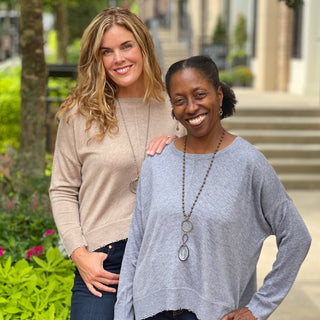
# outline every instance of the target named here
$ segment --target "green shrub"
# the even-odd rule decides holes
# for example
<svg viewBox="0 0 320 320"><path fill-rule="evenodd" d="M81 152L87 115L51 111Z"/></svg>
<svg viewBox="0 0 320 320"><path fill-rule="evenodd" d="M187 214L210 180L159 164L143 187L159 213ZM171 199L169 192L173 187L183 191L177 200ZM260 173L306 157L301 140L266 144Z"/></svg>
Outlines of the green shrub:
<svg viewBox="0 0 320 320"><path fill-rule="evenodd" d="M0 257L0 261L11 255L13 262L27 257L33 254L40 255L44 255L49 247L59 245L59 239L51 211L50 203L48 195L48 191L51 171L50 166L53 158L48 158L48 166L47 171L48 175L40 179L30 179L23 181L19 178L19 173L17 161L17 151L9 147L6 155L0 155L0 247L1 251Z"/></svg>
<svg viewBox="0 0 320 320"><path fill-rule="evenodd" d="M253 75L250 69L246 66L241 66L241 65L233 68L232 71L234 79L235 85L242 86L249 86L252 84L253 76Z"/></svg>
<svg viewBox="0 0 320 320"><path fill-rule="evenodd" d="M251 86L252 84L253 79L253 75L250 69L246 66L237 66L229 70L223 70L219 72L220 81L224 82L230 85L231 86Z"/></svg>
<svg viewBox="0 0 320 320"><path fill-rule="evenodd" d="M220 15L218 18L217 24L214 30L214 32L212 38L212 43L217 44L227 44L227 32L226 25L222 17Z"/></svg>
<svg viewBox="0 0 320 320"><path fill-rule="evenodd" d="M247 39L247 27L246 18L243 14L239 14L237 18L236 24L232 35L232 40L230 44L230 50L228 56L228 60L232 67L233 66L237 65L237 60L241 61L246 58L246 51L245 46Z"/></svg>
<svg viewBox="0 0 320 320"><path fill-rule="evenodd" d="M69 63L73 63L77 64L79 60L81 46L80 39L75 39L72 44L68 47L68 61Z"/></svg>
<svg viewBox="0 0 320 320"><path fill-rule="evenodd" d="M11 145L17 148L19 147L20 125L20 79L21 67L14 67L12 68L8 68L1 70L0 85L0 117L1 121L0 132L0 153L4 153L7 147L7 146Z"/></svg>
<svg viewBox="0 0 320 320"><path fill-rule="evenodd" d="M57 34L56 30L50 30L47 35L47 47L48 51L46 54L45 58L47 63L56 63L57 59Z"/></svg>
<svg viewBox="0 0 320 320"><path fill-rule="evenodd" d="M224 82L231 86L232 84L233 86L233 81L232 72L228 70L221 70L219 73L219 75L220 81Z"/></svg>
<svg viewBox="0 0 320 320"><path fill-rule="evenodd" d="M46 259L42 259L34 257L35 266L31 266L25 259L20 260L13 265L10 257L5 261L0 263L0 319L24 319L43 320L58 319L60 320L69 319L70 315L70 308L71 290L73 283L73 273L74 267L71 261L62 257L57 248L50 248L46 254Z"/></svg>

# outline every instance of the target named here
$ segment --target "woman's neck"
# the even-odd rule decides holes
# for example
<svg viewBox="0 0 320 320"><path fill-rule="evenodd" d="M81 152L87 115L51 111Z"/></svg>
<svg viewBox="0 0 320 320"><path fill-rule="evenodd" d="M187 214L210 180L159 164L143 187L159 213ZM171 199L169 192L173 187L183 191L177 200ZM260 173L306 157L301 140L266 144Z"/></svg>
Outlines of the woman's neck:
<svg viewBox="0 0 320 320"><path fill-rule="evenodd" d="M144 97L145 93L145 89L139 86L135 87L121 87L117 89L117 94L118 98L139 98Z"/></svg>
<svg viewBox="0 0 320 320"><path fill-rule="evenodd" d="M224 129L222 127L213 135L202 137L195 137L187 134L186 153L197 154L207 154L215 152L218 144L221 138L222 133ZM235 136L225 131L224 137L219 149L220 150L231 144L235 137ZM185 136L180 138L175 141L175 146L178 150L183 151L184 149Z"/></svg>

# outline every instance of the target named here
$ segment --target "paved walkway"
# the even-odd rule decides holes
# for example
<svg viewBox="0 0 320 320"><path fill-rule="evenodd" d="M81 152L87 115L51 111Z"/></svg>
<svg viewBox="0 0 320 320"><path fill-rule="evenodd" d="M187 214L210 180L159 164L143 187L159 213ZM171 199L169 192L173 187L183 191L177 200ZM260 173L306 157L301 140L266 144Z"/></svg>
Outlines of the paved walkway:
<svg viewBox="0 0 320 320"><path fill-rule="evenodd" d="M233 88L237 98L238 102L237 107L241 108L242 106L247 107L266 107L270 108L287 107L300 108L307 107L311 107L320 108L320 97L314 96L305 96L285 93L281 92L259 92L254 90L250 88L240 87Z"/></svg>
<svg viewBox="0 0 320 320"><path fill-rule="evenodd" d="M320 317L320 190L316 191L305 191L289 190L288 192L303 218L308 228L312 238L312 244L309 252L299 272L296 280L290 292L283 302L270 318L270 320L318 320ZM259 262L258 267L258 282L261 286L264 277L271 269L277 250L274 237L270 237L265 242Z"/></svg>
<svg viewBox="0 0 320 320"><path fill-rule="evenodd" d="M312 237L312 244L309 252L301 268L294 285L288 295L280 306L273 314L269 320L318 320L320 317L320 190L310 190L306 191L294 190L288 190L288 192L302 216L307 226ZM263 107L273 108L280 107L292 107L296 108L311 107L320 108L320 101L319 97L306 97L290 94L274 92L257 92L249 88L234 88L238 101L238 107L250 107L254 108ZM264 245L258 266L258 282L261 286L264 277L271 269L277 250L274 236L267 239Z"/></svg>

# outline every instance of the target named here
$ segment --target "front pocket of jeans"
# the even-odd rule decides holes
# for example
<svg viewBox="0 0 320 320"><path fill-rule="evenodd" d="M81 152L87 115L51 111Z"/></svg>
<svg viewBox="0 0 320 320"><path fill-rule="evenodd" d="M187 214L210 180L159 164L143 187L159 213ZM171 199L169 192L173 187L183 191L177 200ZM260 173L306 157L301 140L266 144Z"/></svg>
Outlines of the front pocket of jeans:
<svg viewBox="0 0 320 320"><path fill-rule="evenodd" d="M104 268L110 263L112 263L112 257L114 253L115 248L114 247L113 245L108 245L107 248L108 249L104 252L108 255L107 256L103 263L104 267Z"/></svg>

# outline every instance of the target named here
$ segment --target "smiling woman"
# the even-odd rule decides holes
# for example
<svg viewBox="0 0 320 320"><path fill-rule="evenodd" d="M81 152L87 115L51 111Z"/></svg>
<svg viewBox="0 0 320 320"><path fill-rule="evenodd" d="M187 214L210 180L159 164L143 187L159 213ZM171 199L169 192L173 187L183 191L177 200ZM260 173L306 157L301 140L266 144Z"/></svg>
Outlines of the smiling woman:
<svg viewBox="0 0 320 320"><path fill-rule="evenodd" d="M102 41L101 49L103 56L103 63L107 74L114 83L117 83L118 97L139 97L143 96L145 92L143 74L143 59L141 51L137 42L134 37L133 33L123 27L115 25L105 32Z"/></svg>
<svg viewBox="0 0 320 320"><path fill-rule="evenodd" d="M114 320L164 320L168 319L191 320L266 320L286 296L309 249L311 238L303 221L272 167L257 149L239 136L235 136L225 130L220 122L222 118L232 115L236 101L235 96L230 87L220 81L217 67L209 57L197 56L172 64L166 76L166 85L172 104L174 115L187 131L186 136L177 139L165 149L161 155L146 159L143 166L127 246L122 265ZM256 287L256 269L263 242L270 235L276 235L278 250L276 259L261 288Z"/></svg>
<svg viewBox="0 0 320 320"><path fill-rule="evenodd" d="M176 123L170 116L170 105L162 78L161 69L156 57L151 35L141 20L127 9L112 8L103 11L95 17L83 34L78 69L78 77L76 86L61 106L58 115L60 119L53 163L50 197L55 221L65 248L76 266L71 305L71 319L82 320L112 320L121 264L135 201L135 194L142 163L147 154L160 153L164 147L176 138Z"/></svg>

